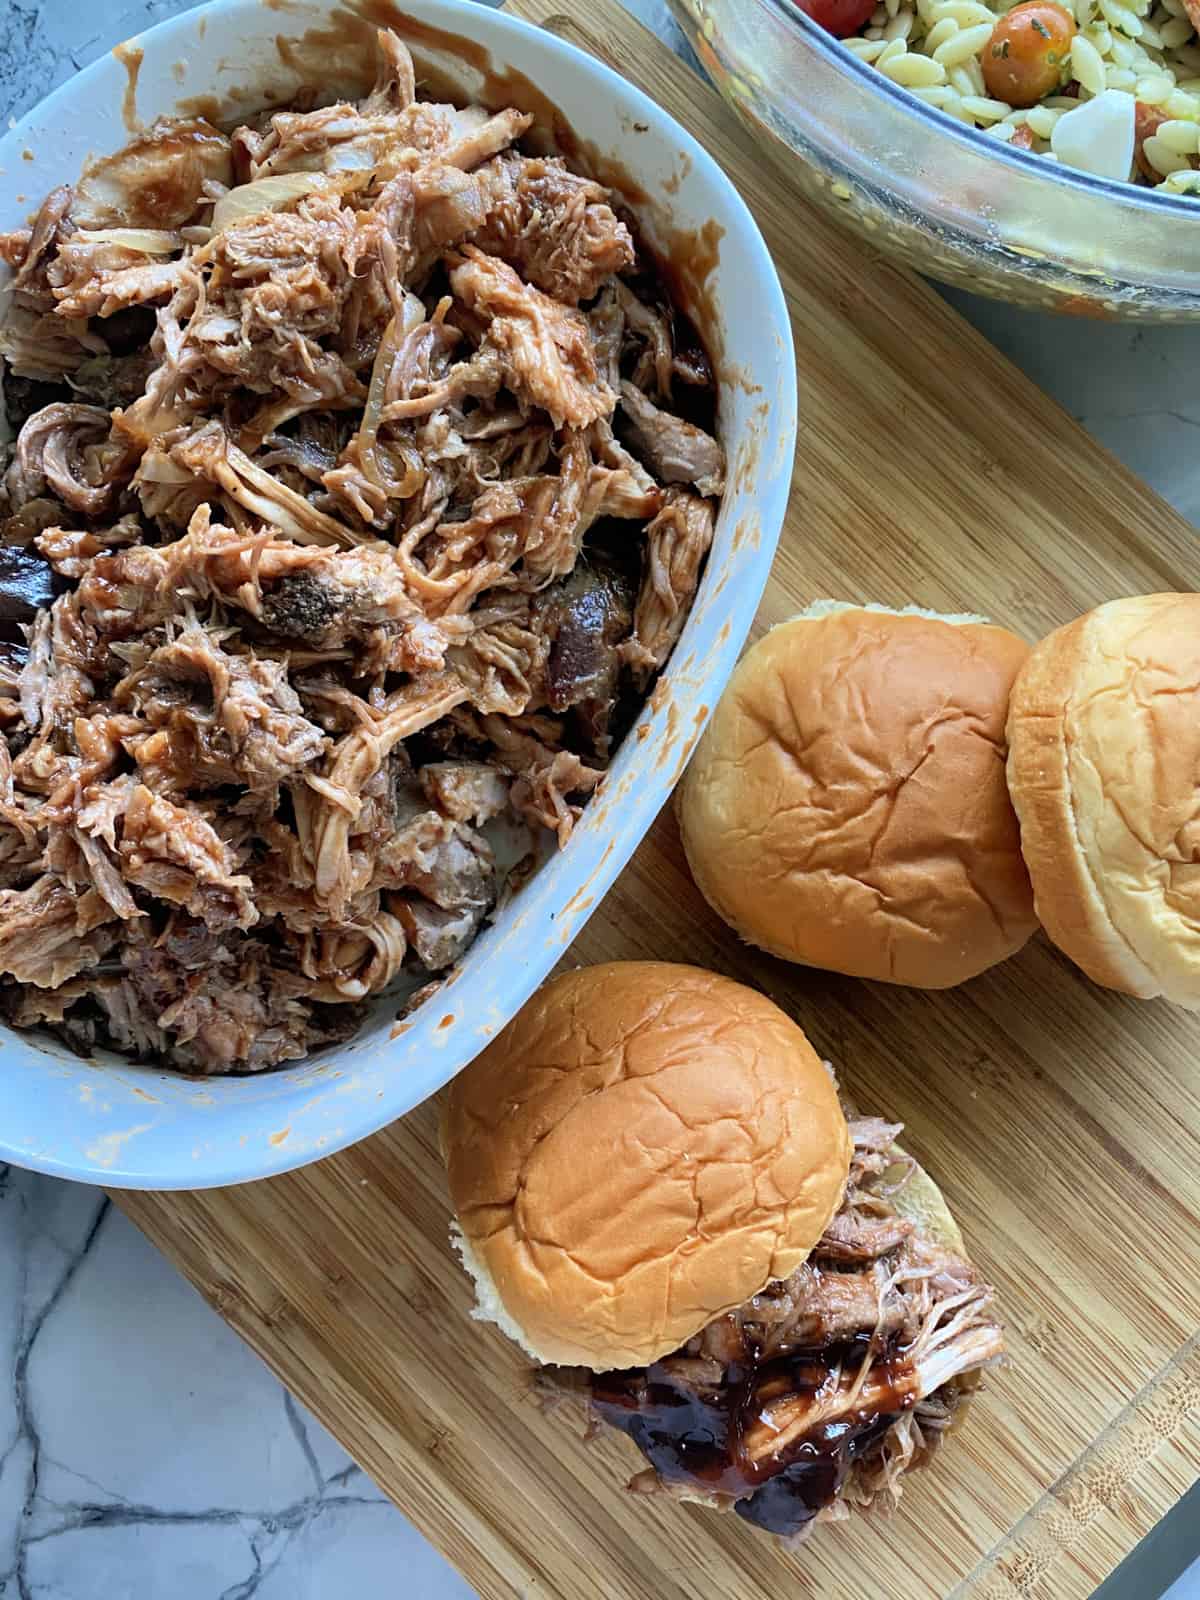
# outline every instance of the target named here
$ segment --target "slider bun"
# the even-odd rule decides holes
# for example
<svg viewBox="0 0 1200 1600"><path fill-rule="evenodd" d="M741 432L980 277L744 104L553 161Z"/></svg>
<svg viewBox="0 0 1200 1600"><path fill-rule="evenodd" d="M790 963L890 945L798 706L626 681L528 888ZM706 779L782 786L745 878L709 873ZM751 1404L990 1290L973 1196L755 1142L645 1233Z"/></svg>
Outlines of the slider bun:
<svg viewBox="0 0 1200 1600"><path fill-rule="evenodd" d="M464 1263L477 1282L480 1318L495 1321L539 1362L605 1370L647 1364L675 1350L704 1326L802 1264L841 1203L851 1155L851 1141L831 1075L797 1025L763 995L708 971L661 963L617 963L581 969L552 980L449 1088L443 1124L443 1144Z"/></svg>
<svg viewBox="0 0 1200 1600"><path fill-rule="evenodd" d="M1009 781L1040 916L1052 940L1096 982L1144 998L1162 996L1185 1007L1200 1006L1200 594L1158 594L1111 601L1053 633L1038 645L1016 679L1009 719Z"/></svg>
<svg viewBox="0 0 1200 1600"><path fill-rule="evenodd" d="M1036 929L1032 895L1005 782L1005 726L1010 688L1029 648L1013 634L982 619L821 602L763 637L740 662L681 786L677 806L684 847L696 882L714 909L748 942L786 959L859 977L934 989L961 983L1016 952Z"/></svg>
<svg viewBox="0 0 1200 1600"><path fill-rule="evenodd" d="M966 1248L961 1231L940 1189L922 1166L905 1157L911 1164L908 1176L904 1178L903 1165L887 1169L880 1180L882 1185L900 1184L891 1196L891 1202L900 1215L913 1221L921 1236L965 1258ZM897 1145L897 1155L904 1155Z"/></svg>

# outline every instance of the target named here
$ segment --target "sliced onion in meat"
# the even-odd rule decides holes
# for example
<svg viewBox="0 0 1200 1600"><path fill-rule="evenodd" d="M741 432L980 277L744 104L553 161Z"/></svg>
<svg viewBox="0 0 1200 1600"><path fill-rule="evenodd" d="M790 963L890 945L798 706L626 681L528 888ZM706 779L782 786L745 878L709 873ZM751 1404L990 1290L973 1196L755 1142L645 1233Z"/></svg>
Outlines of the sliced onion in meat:
<svg viewBox="0 0 1200 1600"><path fill-rule="evenodd" d="M424 308L415 296L406 295L401 320L394 315L387 325L374 361L367 399L355 441L362 470L368 481L390 498L405 499L416 493L424 479L424 469L420 454L411 443L397 439L387 448L382 447L378 437L388 384L401 342L424 318ZM396 464L403 464L403 477L396 476Z"/></svg>
<svg viewBox="0 0 1200 1600"><path fill-rule="evenodd" d="M178 231L113 227L90 230L80 230L73 236L72 243L116 245L132 251L151 256L165 256L173 254L181 248L183 242Z"/></svg>
<svg viewBox="0 0 1200 1600"><path fill-rule="evenodd" d="M269 176L231 189L217 200L212 217L213 232L217 233L248 218L284 208L316 190L328 186L323 173L296 172Z"/></svg>
<svg viewBox="0 0 1200 1600"><path fill-rule="evenodd" d="M397 352L400 338L394 314L382 336L373 366L367 399L357 435L360 459L365 476L377 487L383 489L385 485L376 453L377 435L386 387Z"/></svg>
<svg viewBox="0 0 1200 1600"><path fill-rule="evenodd" d="M152 444L142 456L137 474L138 481L170 485L180 485L194 481L195 474L171 460L165 451Z"/></svg>
<svg viewBox="0 0 1200 1600"><path fill-rule="evenodd" d="M343 173L359 172L377 176L379 160L378 140L350 140L334 144L325 157L327 171Z"/></svg>
<svg viewBox="0 0 1200 1600"><path fill-rule="evenodd" d="M424 476L419 453L398 440L392 452L381 450L378 434L386 389L404 331L393 315L382 338L373 368L366 405L356 439L363 472L369 481L391 498L407 498L419 488ZM399 479L391 468L397 456L404 464L404 476Z"/></svg>
<svg viewBox="0 0 1200 1600"><path fill-rule="evenodd" d="M341 196L363 188L374 176L371 166L351 171L311 172L304 171L274 174L228 190L217 199L212 216L212 235L216 234L233 225L252 218L285 208L317 190Z"/></svg>

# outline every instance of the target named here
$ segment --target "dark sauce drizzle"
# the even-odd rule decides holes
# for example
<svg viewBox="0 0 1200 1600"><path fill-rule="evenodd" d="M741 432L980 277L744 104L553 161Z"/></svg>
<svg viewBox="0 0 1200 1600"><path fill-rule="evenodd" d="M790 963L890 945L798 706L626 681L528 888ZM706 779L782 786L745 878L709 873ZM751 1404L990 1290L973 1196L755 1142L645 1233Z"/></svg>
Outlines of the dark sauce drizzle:
<svg viewBox="0 0 1200 1600"><path fill-rule="evenodd" d="M705 1492L733 1496L737 1514L771 1533L785 1536L797 1533L840 1494L855 1459L869 1449L913 1402L902 1381L906 1367L902 1350L892 1344L876 1356L875 1376L883 1381L886 1396L866 1409L815 1426L783 1452L751 1458L745 1447L746 1432L759 1420L771 1399L783 1394L818 1394L840 1362L845 1372L855 1372L867 1353L866 1338L816 1351L802 1351L762 1363L752 1355L725 1368L721 1383L714 1388L697 1388L673 1375L668 1364L594 1375L591 1380L592 1407L602 1419L629 1435L664 1480L693 1485Z"/></svg>

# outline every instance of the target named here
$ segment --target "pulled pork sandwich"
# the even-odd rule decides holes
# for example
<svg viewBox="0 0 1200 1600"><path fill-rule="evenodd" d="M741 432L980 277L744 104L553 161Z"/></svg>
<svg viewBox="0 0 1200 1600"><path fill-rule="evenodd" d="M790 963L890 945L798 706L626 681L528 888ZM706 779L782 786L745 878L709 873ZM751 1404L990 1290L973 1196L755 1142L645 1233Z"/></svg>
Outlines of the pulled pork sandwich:
<svg viewBox="0 0 1200 1600"><path fill-rule="evenodd" d="M520 148L533 119L514 109L423 100L404 44L384 31L376 88L359 103L297 104L224 131L200 120L159 124L48 196L30 227L0 238L12 290L0 332L7 424L16 431L0 490L0 1010L17 1025L48 1024L85 1052L100 1044L196 1073L266 1069L354 1031L363 1003L408 969L419 979L445 971L468 947L499 892L488 823L519 822L566 838L683 627L712 536L725 463L714 435L715 381L694 329L670 302L612 193L556 160Z"/></svg>
<svg viewBox="0 0 1200 1600"><path fill-rule="evenodd" d="M477 1287L478 1318L495 1321L565 1388L584 1382L595 1414L630 1435L650 1464L630 1486L728 1510L771 1532L792 1536L899 1494L904 1474L938 1447L984 1368L1004 1353L990 1292L966 1257L961 1236L933 1182L895 1144L901 1127L871 1117L846 1119L832 1076L797 1025L766 998L726 978L685 966L632 962L585 968L551 981L452 1086L444 1108L443 1142L462 1258Z"/></svg>
<svg viewBox="0 0 1200 1600"><path fill-rule="evenodd" d="M932 989L957 985L1017 952L1037 928L1032 893L1005 779L1005 724L1013 679L1029 652L1023 640L982 618L820 602L769 632L741 659L679 789L677 811L690 870L710 905L748 942L788 960L864 978Z"/></svg>

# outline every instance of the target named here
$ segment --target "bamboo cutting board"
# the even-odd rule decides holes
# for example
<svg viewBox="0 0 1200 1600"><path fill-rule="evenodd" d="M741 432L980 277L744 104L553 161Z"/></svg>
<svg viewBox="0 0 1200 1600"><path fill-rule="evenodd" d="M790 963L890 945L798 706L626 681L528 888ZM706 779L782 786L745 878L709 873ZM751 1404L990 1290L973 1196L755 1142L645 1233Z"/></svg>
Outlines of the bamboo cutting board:
<svg viewBox="0 0 1200 1600"><path fill-rule="evenodd" d="M1200 1024L1187 1014L1095 990L1043 941L962 990L928 996L793 969L741 947L710 913L687 878L672 820L665 814L569 954L572 961L645 956L706 964L760 986L797 1016L864 1108L908 1123L907 1145L939 1176L1007 1316L1012 1354L934 1470L913 1479L897 1518L830 1529L789 1553L735 1519L625 1496L622 1485L639 1458L619 1436L584 1444L573 1418L543 1415L528 1393L528 1364L501 1336L468 1320L470 1293L447 1244L447 1207L430 1106L352 1150L296 1174L224 1192L119 1195L117 1199L488 1600L749 1600L760 1595L879 1600L1083 1600L1200 1474ZM1105 598L1143 590L1200 588L1200 559L1190 527L1121 468L929 290L814 214L728 111L612 0L573 0L571 16L550 0L520 0L517 9L617 64L698 135L735 178L759 219L793 305L802 401L794 496L761 626L822 595L983 611L1033 637Z"/></svg>

